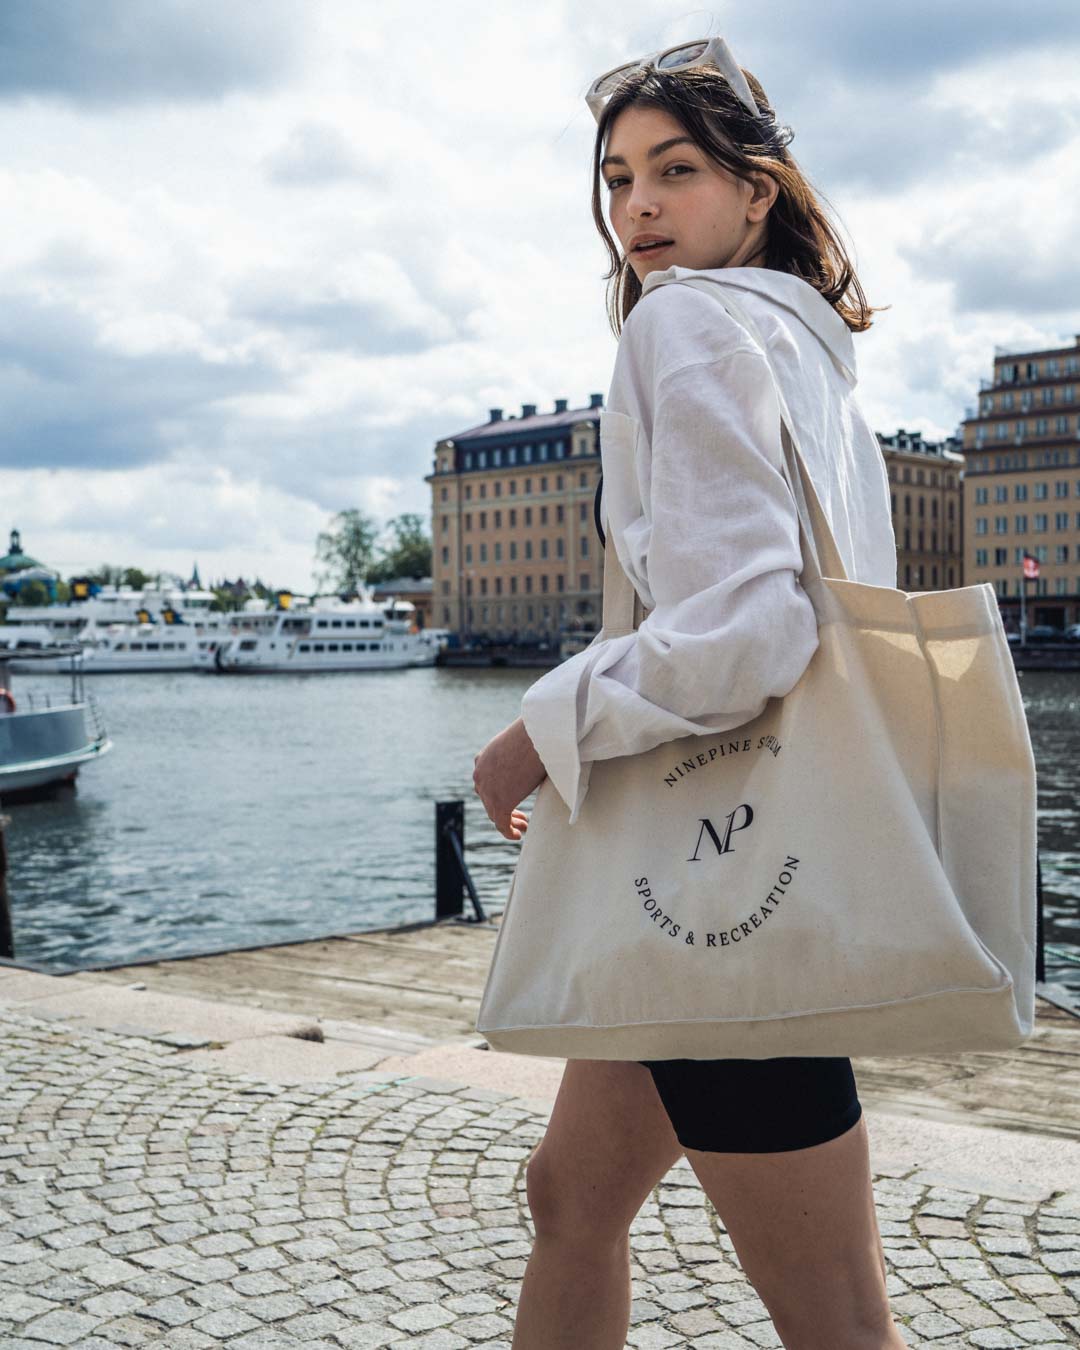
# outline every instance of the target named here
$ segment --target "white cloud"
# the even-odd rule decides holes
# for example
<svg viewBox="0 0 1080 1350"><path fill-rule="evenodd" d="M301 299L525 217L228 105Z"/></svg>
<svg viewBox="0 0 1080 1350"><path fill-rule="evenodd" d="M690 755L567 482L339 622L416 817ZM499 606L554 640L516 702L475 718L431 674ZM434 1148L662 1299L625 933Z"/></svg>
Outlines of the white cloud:
<svg viewBox="0 0 1080 1350"><path fill-rule="evenodd" d="M615 346L605 320L602 276L607 261L589 216L589 156L595 127L581 96L592 74L629 56L720 27L797 130L794 152L827 193L855 246L858 269L871 304L891 306L856 343L864 407L879 430L952 431L988 370L994 344L1043 334L1054 341L1077 327L1074 202L1080 200L1075 8L1048 0L1040 28L1000 5L917 1L903 24L877 7L839 0L825 13L776 0L771 24L696 15L667 18L642 0L602 0L582 12L564 0L508 8L423 1L402 28L401 11L353 0L226 5L227 15L209 26L221 51L184 46L175 76L156 65L181 13L226 14L208 1L163 4L144 33L119 29L104 51L78 28L63 37L64 60L44 63L45 44L0 59L0 529L18 525L35 554L67 570L107 561L186 571L197 554L204 576L236 570L304 588L318 531L336 510L359 505L383 518L431 502L423 481L435 439L486 419L487 410L566 397L576 406L607 388ZM125 52L131 77L105 97ZM56 16L51 0L18 7Z"/></svg>

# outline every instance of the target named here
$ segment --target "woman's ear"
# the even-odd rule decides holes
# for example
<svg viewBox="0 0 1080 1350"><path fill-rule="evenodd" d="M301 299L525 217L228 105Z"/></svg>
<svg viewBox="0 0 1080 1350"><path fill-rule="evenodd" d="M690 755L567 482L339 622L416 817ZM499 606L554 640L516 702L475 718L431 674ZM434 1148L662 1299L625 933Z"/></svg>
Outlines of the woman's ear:
<svg viewBox="0 0 1080 1350"><path fill-rule="evenodd" d="M752 172L750 179L752 191L747 204L747 220L752 223L759 223L767 217L779 193L779 184L771 175L763 171Z"/></svg>

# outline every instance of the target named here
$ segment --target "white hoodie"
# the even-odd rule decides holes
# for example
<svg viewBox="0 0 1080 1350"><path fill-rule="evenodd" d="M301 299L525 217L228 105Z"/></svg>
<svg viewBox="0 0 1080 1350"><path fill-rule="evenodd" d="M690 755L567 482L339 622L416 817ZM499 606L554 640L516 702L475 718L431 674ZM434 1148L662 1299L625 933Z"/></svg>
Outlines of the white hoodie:
<svg viewBox="0 0 1080 1350"><path fill-rule="evenodd" d="M803 455L851 580L895 588L896 554L887 477L880 446L854 399L856 376L852 335L843 319L810 284L790 274L754 267L694 271L677 266L647 275L640 299L624 324L601 430L604 522L608 549L614 547L648 614L634 634L600 641L543 675L523 696L522 719L549 776L576 822L586 795L592 761L639 753L678 737L726 730L757 717L770 697L784 695L797 683L818 645L814 610L797 580L802 566L795 504L780 470L780 431L769 371L755 340L707 293L679 282L686 276L705 276L727 287L759 326L784 393Z"/></svg>

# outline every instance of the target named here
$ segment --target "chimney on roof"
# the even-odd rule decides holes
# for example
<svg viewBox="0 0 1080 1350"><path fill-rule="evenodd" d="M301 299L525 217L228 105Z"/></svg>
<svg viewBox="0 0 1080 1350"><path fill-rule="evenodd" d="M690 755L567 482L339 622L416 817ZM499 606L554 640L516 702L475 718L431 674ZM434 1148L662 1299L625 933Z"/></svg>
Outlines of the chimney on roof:
<svg viewBox="0 0 1080 1350"><path fill-rule="evenodd" d="M568 400L565 398L555 399L555 405L554 410L556 414L565 413L567 409L567 404Z"/></svg>
<svg viewBox="0 0 1080 1350"><path fill-rule="evenodd" d="M503 410L499 408L493 408L489 410L489 419L491 423L496 423L501 421L503 417Z"/></svg>
<svg viewBox="0 0 1080 1350"><path fill-rule="evenodd" d="M522 404L521 418L528 418L534 416L537 410L537 405L527 404Z"/></svg>
<svg viewBox="0 0 1080 1350"><path fill-rule="evenodd" d="M602 393L592 393L590 396L590 401L589 405L590 409L603 408L603 397Z"/></svg>

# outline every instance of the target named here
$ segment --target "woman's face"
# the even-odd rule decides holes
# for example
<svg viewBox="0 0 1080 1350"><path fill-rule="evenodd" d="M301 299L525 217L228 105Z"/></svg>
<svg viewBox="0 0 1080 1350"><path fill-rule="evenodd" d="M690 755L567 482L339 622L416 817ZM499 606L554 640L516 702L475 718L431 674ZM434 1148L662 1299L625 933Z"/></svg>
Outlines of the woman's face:
<svg viewBox="0 0 1080 1350"><path fill-rule="evenodd" d="M696 270L764 264L765 220L779 188L770 176L761 172L748 183L709 159L671 115L656 108L632 105L617 114L609 130L601 171L608 188L608 221L640 282L652 271L678 265ZM665 242L639 251L638 245L651 237Z"/></svg>

